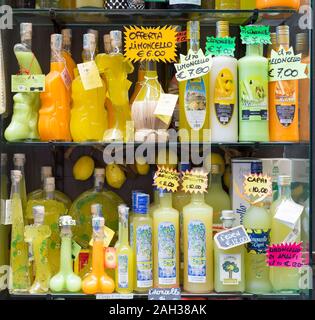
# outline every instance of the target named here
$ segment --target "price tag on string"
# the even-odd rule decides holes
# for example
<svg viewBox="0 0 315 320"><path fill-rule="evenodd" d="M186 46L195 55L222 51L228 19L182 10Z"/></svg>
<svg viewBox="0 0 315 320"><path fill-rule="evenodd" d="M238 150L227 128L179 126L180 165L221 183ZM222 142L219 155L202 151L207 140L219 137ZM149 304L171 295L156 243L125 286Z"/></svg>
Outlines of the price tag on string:
<svg viewBox="0 0 315 320"><path fill-rule="evenodd" d="M215 38L217 37L210 36L212 37L207 37L206 48L206 55L217 56L230 56L234 57L235 47L235 37Z"/></svg>
<svg viewBox="0 0 315 320"><path fill-rule="evenodd" d="M184 191L184 192L193 194L194 193L205 193L207 192L208 182L208 173L202 170L193 170L191 171L187 171L182 174L182 187Z"/></svg>
<svg viewBox="0 0 315 320"><path fill-rule="evenodd" d="M115 234L115 232L106 226L104 228L104 247L108 248ZM90 246L94 246L93 245L94 242L92 238L89 244Z"/></svg>
<svg viewBox="0 0 315 320"><path fill-rule="evenodd" d="M45 75L12 75L11 78L11 92L16 93L21 93L40 92L45 92Z"/></svg>
<svg viewBox="0 0 315 320"><path fill-rule="evenodd" d="M247 26L240 26L241 32L240 34L241 36L242 43L247 45L256 44L262 44L266 45L267 44L271 44L270 30L270 26L258 25L249 25Z"/></svg>
<svg viewBox="0 0 315 320"><path fill-rule="evenodd" d="M180 63L175 64L176 72L176 79L179 81L184 81L188 80L202 77L209 73L212 67L213 61L211 56L206 57L201 48L197 53L190 49L187 55L180 55Z"/></svg>
<svg viewBox="0 0 315 320"><path fill-rule="evenodd" d="M220 249L226 250L251 242L251 240L246 231L244 227L245 226L238 226L234 228L233 228L217 233L214 237L214 239L217 245Z"/></svg>
<svg viewBox="0 0 315 320"><path fill-rule="evenodd" d="M244 194L248 196L253 196L251 197L258 198L253 202L255 203L259 202L263 200L269 196L272 195L272 178L266 175L258 174L251 174L249 175L245 175L244 182Z"/></svg>
<svg viewBox="0 0 315 320"><path fill-rule="evenodd" d="M179 174L176 169L174 169L162 166L163 167L158 167L158 171L155 173L154 180L154 186L155 186L159 189L166 190L172 192L176 192L178 189L180 182Z"/></svg>
<svg viewBox="0 0 315 320"><path fill-rule="evenodd" d="M269 81L276 81L295 80L309 78L306 72L308 64L302 63L302 54L295 55L294 52L293 47L287 50L280 46L280 49L277 51L272 50L271 55L269 62Z"/></svg>
<svg viewBox="0 0 315 320"><path fill-rule="evenodd" d="M102 87L103 84L96 64L94 60L89 62L83 63L77 65L83 86L85 90L89 90L97 88Z"/></svg>
<svg viewBox="0 0 315 320"><path fill-rule="evenodd" d="M273 245L268 247L266 255L267 255L267 265L270 267L297 268L301 268L304 264L303 262L302 243L291 243L287 244L285 243L283 244L279 244Z"/></svg>
<svg viewBox="0 0 315 320"><path fill-rule="evenodd" d="M177 51L176 44L177 34L176 27L172 26L156 27L145 27L132 26L128 27L125 27L125 31L124 35L125 39L125 56L128 60L136 62L137 61L145 61L168 62L172 62L176 61Z"/></svg>
<svg viewBox="0 0 315 320"><path fill-rule="evenodd" d="M283 201L278 208L274 217L274 219L276 219L290 227L292 229L294 229L303 212L304 208L303 206L298 204L291 201Z"/></svg>
<svg viewBox="0 0 315 320"><path fill-rule="evenodd" d="M172 119L173 114L178 100L178 95L172 94L163 94L163 92L160 96L159 100L154 113L157 118L158 118L166 124L169 125Z"/></svg>

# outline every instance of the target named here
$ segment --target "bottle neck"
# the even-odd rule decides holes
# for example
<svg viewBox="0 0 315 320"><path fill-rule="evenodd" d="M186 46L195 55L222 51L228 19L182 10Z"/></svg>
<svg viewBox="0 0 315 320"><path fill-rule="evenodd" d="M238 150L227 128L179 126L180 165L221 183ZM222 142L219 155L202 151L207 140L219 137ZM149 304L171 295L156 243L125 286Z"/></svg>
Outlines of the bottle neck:
<svg viewBox="0 0 315 320"><path fill-rule="evenodd" d="M246 50L246 56L263 56L263 45L261 44L249 44L251 45L247 45Z"/></svg>
<svg viewBox="0 0 315 320"><path fill-rule="evenodd" d="M196 193L198 194L193 193L191 197L191 202L196 203L203 203L205 199L205 197L204 193Z"/></svg>
<svg viewBox="0 0 315 320"><path fill-rule="evenodd" d="M87 62L94 61L95 57L95 51L85 49L83 52L83 62Z"/></svg>
<svg viewBox="0 0 315 320"><path fill-rule="evenodd" d="M170 193L164 193L164 194L160 196L160 206L166 208L172 208L172 194Z"/></svg>
<svg viewBox="0 0 315 320"><path fill-rule="evenodd" d="M289 185L282 185L284 186L279 185L279 198L284 199L291 199L291 186Z"/></svg>
<svg viewBox="0 0 315 320"><path fill-rule="evenodd" d="M198 51L200 48L200 42L198 38L199 37L191 37L191 38L188 43L188 50L190 50L190 49L194 51L194 52L198 52Z"/></svg>
<svg viewBox="0 0 315 320"><path fill-rule="evenodd" d="M45 190L44 188L44 199L49 200L54 200L55 198L55 190Z"/></svg>
<svg viewBox="0 0 315 320"><path fill-rule="evenodd" d="M20 194L20 182L18 182L14 180L13 182L12 180L11 193L11 198L12 198L14 194Z"/></svg>
<svg viewBox="0 0 315 320"><path fill-rule="evenodd" d="M61 50L57 50L56 48L51 48L51 63L59 62L63 62L63 59Z"/></svg>
<svg viewBox="0 0 315 320"><path fill-rule="evenodd" d="M145 77L150 78L155 78L159 77L157 75L157 66L156 62L151 61L147 61L145 67Z"/></svg>
<svg viewBox="0 0 315 320"><path fill-rule="evenodd" d="M128 224L129 223L120 221L119 226L119 242L124 245L129 245L129 237Z"/></svg>
<svg viewBox="0 0 315 320"><path fill-rule="evenodd" d="M98 176L96 176L94 182L94 190L97 192L101 192L103 190L104 186L104 177Z"/></svg>
<svg viewBox="0 0 315 320"><path fill-rule="evenodd" d="M61 233L61 257L62 257L60 261L60 270L62 274L68 274L72 272L72 239L71 234L67 233L65 234Z"/></svg>
<svg viewBox="0 0 315 320"><path fill-rule="evenodd" d="M154 204L159 204L160 203L160 199L159 192L158 190L154 190Z"/></svg>
<svg viewBox="0 0 315 320"><path fill-rule="evenodd" d="M211 174L211 179L209 181L209 190L211 187L212 191L214 189L222 190L223 189L222 184L222 176L219 174Z"/></svg>
<svg viewBox="0 0 315 320"><path fill-rule="evenodd" d="M14 167L14 171L15 170L21 171L23 178L24 176L24 165L15 165Z"/></svg>
<svg viewBox="0 0 315 320"><path fill-rule="evenodd" d="M32 50L32 39L30 38L23 38L25 39L21 39L21 44L24 46L30 51Z"/></svg>

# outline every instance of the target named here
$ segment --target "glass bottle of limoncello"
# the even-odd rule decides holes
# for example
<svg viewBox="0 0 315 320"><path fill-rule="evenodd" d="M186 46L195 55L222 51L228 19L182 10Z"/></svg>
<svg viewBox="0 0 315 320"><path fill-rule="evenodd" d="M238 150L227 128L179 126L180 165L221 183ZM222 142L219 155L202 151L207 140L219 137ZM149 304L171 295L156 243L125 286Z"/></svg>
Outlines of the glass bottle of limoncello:
<svg viewBox="0 0 315 320"><path fill-rule="evenodd" d="M129 244L128 232L128 228L129 208L125 205L120 205L118 208L120 223L120 235L119 242L116 248L117 258L117 266L115 274L116 291L121 294L127 294L133 292L134 282L134 262L133 251Z"/></svg>
<svg viewBox="0 0 315 320"><path fill-rule="evenodd" d="M53 177L52 171L52 167L48 166L43 166L41 169L41 179L42 189L39 189L35 190L28 194L27 198L29 199L27 200L35 200L42 199L44 195L44 185L45 179L49 177ZM55 190L55 197L57 201L63 202L67 209L69 209L70 208L72 203L70 199L67 195L62 192L58 190Z"/></svg>
<svg viewBox="0 0 315 320"><path fill-rule="evenodd" d="M184 207L183 212L184 249L184 290L193 293L208 293L212 291L214 286L213 279L213 242L212 231L213 209L205 203L204 194L199 193L197 194L192 194L190 204Z"/></svg>
<svg viewBox="0 0 315 320"><path fill-rule="evenodd" d="M264 204L261 202L255 205L251 205L247 210L243 218L243 224L251 240L246 246L247 251L245 257L246 279L246 292L257 294L269 293L273 290L269 279L269 273L270 269L267 265L266 260L266 253L267 249L270 244L271 220L270 213L264 208ZM258 174L262 173L262 162L252 162L251 174Z"/></svg>
<svg viewBox="0 0 315 320"><path fill-rule="evenodd" d="M16 170L20 171L22 175L20 183L21 200L22 200L23 211L24 215L26 214L27 198L26 187L25 172L24 168L26 160L25 154L14 154L13 158L14 166L14 170Z"/></svg>
<svg viewBox="0 0 315 320"><path fill-rule="evenodd" d="M278 181L279 195L276 201L272 203L270 210L271 212L272 220L271 243L272 245L290 242L300 243L301 239L301 219L297 221L295 228L297 232L295 236L295 240L287 241L286 239L289 235L289 234L293 233L293 229L288 226L275 218L277 211L281 205L285 204L289 204L296 205L291 196L291 184L292 178L289 176L279 176ZM273 290L277 292L295 292L299 290L299 284L300 276L298 268L290 268L270 267L270 279L273 286Z"/></svg>
<svg viewBox="0 0 315 320"><path fill-rule="evenodd" d="M30 285L30 272L28 256L28 246L24 238L24 219L22 202L21 197L21 191L20 184L22 179L22 175L21 171L15 170L11 172L11 177L12 183L10 200L11 198L12 226L11 240L10 263L11 271L12 275L11 280L9 286L10 293L14 293L25 292L29 289Z"/></svg>
<svg viewBox="0 0 315 320"><path fill-rule="evenodd" d="M215 242L214 247L214 254L215 276L215 292L245 292L245 249L244 245L233 248L226 250L219 249ZM233 226L235 219L235 215L233 211L228 210L224 210L222 213L221 218L223 225L223 229L226 230L233 228Z"/></svg>
<svg viewBox="0 0 315 320"><path fill-rule="evenodd" d="M209 74L202 77L179 82L179 106L180 110L179 119L179 127L181 131L179 135L181 142L198 141L208 141L211 139L210 126L209 89ZM187 25L188 53L190 49L196 55L200 48L200 21L189 21Z"/></svg>
<svg viewBox="0 0 315 320"><path fill-rule="evenodd" d="M148 215L150 198L148 194L140 193L136 193L136 199L134 208L133 225L133 249L135 258L134 259L134 279L135 283L134 288L135 292L145 293L153 287L153 227L152 218Z"/></svg>
<svg viewBox="0 0 315 320"><path fill-rule="evenodd" d="M64 214L67 210L64 204L55 198L55 177L49 177L45 179L44 186L44 191L43 198L38 200L29 200L27 204L27 216L28 220L33 221L33 216L32 211L34 206L45 206L45 213L44 224L49 226L51 231L51 235L48 241L49 245L48 254L48 259L52 274L56 274L58 272L60 264L60 246L61 242L58 225L60 216Z"/></svg>
<svg viewBox="0 0 315 320"><path fill-rule="evenodd" d="M172 207L172 194L164 190L159 190L160 198L160 206L153 212L153 235L154 269L154 287L159 288L179 288L179 212Z"/></svg>
<svg viewBox="0 0 315 320"><path fill-rule="evenodd" d="M24 238L25 236L25 241L31 244L34 255L34 261L36 273L35 275L35 279L32 285L29 290L30 294L47 293L49 289L49 283L51 275L50 268L48 261L48 239L51 235L51 231L49 226L44 224L45 210L45 206L34 206L33 209L34 220L34 224L25 227Z"/></svg>

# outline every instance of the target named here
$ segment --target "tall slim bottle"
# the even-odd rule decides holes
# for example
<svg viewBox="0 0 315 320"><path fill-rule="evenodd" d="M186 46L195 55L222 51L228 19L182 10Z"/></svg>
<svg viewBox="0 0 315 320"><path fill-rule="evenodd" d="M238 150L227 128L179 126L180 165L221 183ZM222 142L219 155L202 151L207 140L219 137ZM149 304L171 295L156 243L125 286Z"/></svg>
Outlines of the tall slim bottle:
<svg viewBox="0 0 315 320"><path fill-rule="evenodd" d="M198 141L209 141L211 137L210 130L209 86L209 74L208 74L200 78L179 82L179 106L180 110L179 119L179 129L183 131L179 134L181 142ZM187 25L188 50L191 49L196 54L200 48L200 25L199 21L189 21Z"/></svg>
<svg viewBox="0 0 315 320"><path fill-rule="evenodd" d="M289 204L296 205L291 196L291 186L292 178L289 176L278 176L278 182L279 194L277 200L272 203L270 210L272 218L271 245L275 244L288 243L289 241L285 239L294 231L291 228L275 218L275 214L276 214L279 207L284 204L288 205ZM273 288L274 292L294 292L299 291L299 281L301 276L298 268L288 268L270 267L270 278ZM295 240L291 241L290 242L300 243L301 239L301 219L299 219L295 227L298 231L295 236Z"/></svg>
<svg viewBox="0 0 315 320"><path fill-rule="evenodd" d="M133 249L135 257L134 262L134 274L135 272L134 278L135 282L134 287L134 291L141 293L145 293L153 287L153 227L152 218L148 215L149 209L149 195L141 193L138 193L137 196L136 204L134 208L133 225Z"/></svg>
<svg viewBox="0 0 315 320"><path fill-rule="evenodd" d="M184 252L184 290L191 293L208 293L212 291L214 287L213 250L212 224L213 216L213 209L204 202L204 194L192 194L190 204L183 208Z"/></svg>
<svg viewBox="0 0 315 320"><path fill-rule="evenodd" d="M27 200L26 183L25 176L25 172L24 168L26 160L25 154L14 154L13 159L14 166L14 170L16 170L20 171L22 175L20 183L20 191L23 209L24 217L24 220L26 216Z"/></svg>
<svg viewBox="0 0 315 320"><path fill-rule="evenodd" d="M269 105L270 113L270 141L289 141L294 142L299 141L299 115L298 92L298 80L286 80L284 81L280 81L272 82L270 86L270 107ZM288 50L290 46L290 35L289 26L282 25L277 27L277 44L278 50L281 46L286 50Z"/></svg>
<svg viewBox="0 0 315 320"><path fill-rule="evenodd" d="M9 289L11 293L25 292L29 289L30 285L30 272L28 256L28 246L24 238L24 228L25 224L23 214L23 210L21 196L21 191L20 184L22 177L21 171L15 170L11 172L11 177L12 183L10 200L11 198L12 222L11 244L10 257L10 264L12 276L11 278L11 282L9 285Z"/></svg>
<svg viewBox="0 0 315 320"><path fill-rule="evenodd" d="M237 59L233 57L221 55L213 57L213 64L210 75L210 109L212 142L238 142L238 90L237 86L238 82ZM222 38L229 37L229 21L217 21L217 37Z"/></svg>
<svg viewBox="0 0 315 320"><path fill-rule="evenodd" d="M154 268L153 266L154 274L154 288L177 288L180 286L179 279L179 212L172 207L172 193L163 190L159 190L160 194L160 206L153 212L153 236Z"/></svg>
<svg viewBox="0 0 315 320"><path fill-rule="evenodd" d="M296 36L296 54L302 54L302 63L308 64L307 74L308 72L308 78L299 80L299 97L300 119L300 125L299 132L301 141L310 141L310 72L311 74L310 63L309 37L308 33L298 33Z"/></svg>
<svg viewBox="0 0 315 320"><path fill-rule="evenodd" d="M269 273L270 269L266 263L266 253L267 249L270 244L271 220L271 217L268 211L264 207L261 202L256 205L251 205L247 210L243 218L243 224L251 240L246 246L247 251L245 257L246 279L246 292L257 294L269 293L273 290L269 279ZM254 174L258 174L262 173L262 162L252 162L251 173Z"/></svg>
<svg viewBox="0 0 315 320"><path fill-rule="evenodd" d="M269 78L268 69L268 59L263 56L263 44L249 44L246 49L246 56L240 59L238 63L239 71L239 141L251 141L264 142L269 141L269 127L268 104L268 82Z"/></svg>
<svg viewBox="0 0 315 320"><path fill-rule="evenodd" d="M119 242L116 248L117 256L117 267L115 272L115 276L116 292L123 294L133 293L134 283L134 269L133 271L134 263L134 258L133 251L129 243L128 227L129 215L129 208L125 205L119 205L118 210L120 223L119 225L121 230L119 234Z"/></svg>
<svg viewBox="0 0 315 320"><path fill-rule="evenodd" d="M38 123L38 111L40 107L40 94L37 92L29 92L25 93L16 93L13 98L14 102L12 119L10 124L7 128L4 133L6 140L10 141L29 140L39 140L39 135L37 123ZM32 51L32 23L21 23L20 27L21 43L14 45L14 53L18 62L20 70L20 74L25 75L39 75L43 73L37 59Z"/></svg>
<svg viewBox="0 0 315 320"><path fill-rule="evenodd" d="M40 137L42 141L58 140L63 141L71 141L70 124L70 93L63 80L61 75L66 65L63 57L62 56L62 34L53 34L51 37L51 63L50 72L46 77L46 91L41 94L41 108L39 112L39 120L38 125Z"/></svg>

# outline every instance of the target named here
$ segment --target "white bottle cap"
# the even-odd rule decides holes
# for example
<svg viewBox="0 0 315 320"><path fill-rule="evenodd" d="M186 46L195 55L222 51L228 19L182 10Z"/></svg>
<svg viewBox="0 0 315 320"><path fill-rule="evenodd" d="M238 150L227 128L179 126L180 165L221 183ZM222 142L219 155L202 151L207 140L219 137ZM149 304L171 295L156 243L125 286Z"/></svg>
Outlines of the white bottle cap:
<svg viewBox="0 0 315 320"><path fill-rule="evenodd" d="M24 166L25 162L26 162L26 158L25 154L14 154L13 159L14 165L17 166Z"/></svg>
<svg viewBox="0 0 315 320"><path fill-rule="evenodd" d="M11 173L11 178L15 180L17 182L19 182L21 180L22 176L22 172L18 170L12 170Z"/></svg>
<svg viewBox="0 0 315 320"><path fill-rule="evenodd" d="M102 217L93 217L92 220L92 226L94 231L98 231L103 229L105 225L105 219Z"/></svg>
<svg viewBox="0 0 315 320"><path fill-rule="evenodd" d="M34 223L37 224L43 224L44 222L45 211L45 207L43 206L34 206L33 209Z"/></svg>
<svg viewBox="0 0 315 320"><path fill-rule="evenodd" d="M52 177L52 167L48 166L43 166L41 169L41 180L43 181L46 179L44 178Z"/></svg>
<svg viewBox="0 0 315 320"><path fill-rule="evenodd" d="M292 181L292 177L291 176L281 175L283 176L278 176L278 184L281 186L285 186L290 185Z"/></svg>
<svg viewBox="0 0 315 320"><path fill-rule="evenodd" d="M233 210L223 210L221 213L221 217L222 221L223 219L228 220L235 220L235 215Z"/></svg>
<svg viewBox="0 0 315 320"><path fill-rule="evenodd" d="M65 216L61 216L59 219L59 226L74 226L76 225L76 221L74 219L73 220L71 216L67 215Z"/></svg>
<svg viewBox="0 0 315 320"><path fill-rule="evenodd" d="M28 40L32 39L32 23L21 23L20 26L20 32L22 43L23 41L24 40Z"/></svg>
<svg viewBox="0 0 315 320"><path fill-rule="evenodd" d="M51 37L51 48L55 50L56 51L61 51L62 49L62 40L63 38L61 34L52 34Z"/></svg>
<svg viewBox="0 0 315 320"><path fill-rule="evenodd" d="M94 34L92 33L88 33L83 35L83 49L86 50L95 51L96 47L96 39Z"/></svg>
<svg viewBox="0 0 315 320"><path fill-rule="evenodd" d="M120 219L125 222L126 221L128 221L129 212L130 208L126 205L124 204L122 204L118 206L118 210L119 216Z"/></svg>

